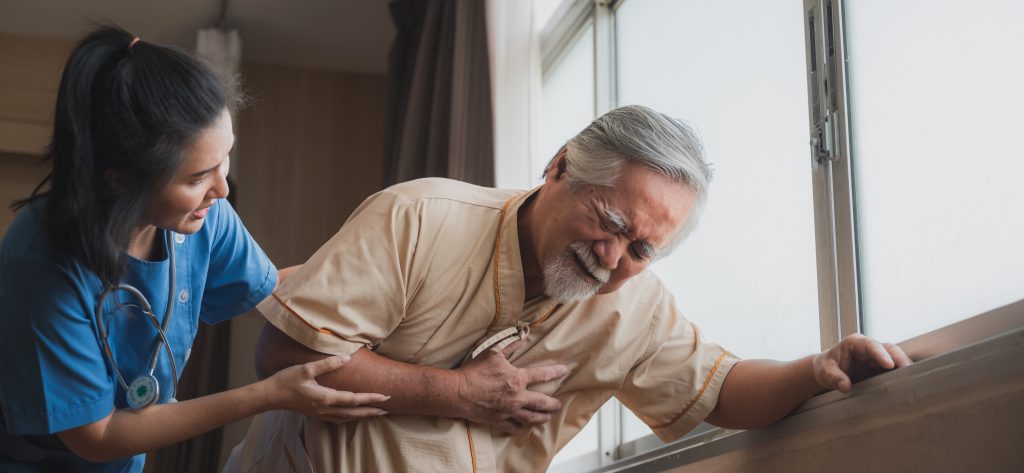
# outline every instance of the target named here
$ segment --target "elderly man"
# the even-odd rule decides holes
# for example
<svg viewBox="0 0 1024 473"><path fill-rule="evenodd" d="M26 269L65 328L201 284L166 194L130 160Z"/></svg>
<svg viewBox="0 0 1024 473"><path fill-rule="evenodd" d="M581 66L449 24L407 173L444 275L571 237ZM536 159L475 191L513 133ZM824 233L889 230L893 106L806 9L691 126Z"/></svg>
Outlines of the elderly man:
<svg viewBox="0 0 1024 473"><path fill-rule="evenodd" d="M716 344L703 341L696 326L680 315L668 290L646 267L678 245L695 225L711 179L698 139L687 125L647 108L631 106L608 112L568 142L548 165L543 186L526 192L491 189L443 179L426 179L395 185L365 200L339 232L258 308L268 320L257 355L260 374L333 354L352 358L343 368L320 378L320 382L343 390L387 393L392 398L379 405L381 415L357 421L331 417L328 405L322 419L285 412L271 412L255 420L246 441L235 451L227 469L246 471L405 471L541 471L604 402L614 395L666 441L679 438L703 420L730 428L753 428L777 421L805 399L826 389L850 390L851 374L864 368L891 369L910 362L899 348L854 335L828 351L791 362L740 360Z"/></svg>

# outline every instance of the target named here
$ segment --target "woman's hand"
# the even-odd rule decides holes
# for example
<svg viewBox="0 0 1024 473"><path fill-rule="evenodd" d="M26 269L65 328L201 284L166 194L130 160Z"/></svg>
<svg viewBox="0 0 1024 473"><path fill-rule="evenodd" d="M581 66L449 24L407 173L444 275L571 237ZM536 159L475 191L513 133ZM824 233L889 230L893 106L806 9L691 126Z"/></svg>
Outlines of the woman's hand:
<svg viewBox="0 0 1024 473"><path fill-rule="evenodd" d="M318 417L331 422L340 423L388 414L382 409L363 405L373 403L382 403L391 397L374 393L355 393L337 390L320 385L316 379L318 376L337 370L350 360L348 356L334 356L327 358L286 368L260 382L267 384L268 394L271 406L276 409L290 410L301 414Z"/></svg>

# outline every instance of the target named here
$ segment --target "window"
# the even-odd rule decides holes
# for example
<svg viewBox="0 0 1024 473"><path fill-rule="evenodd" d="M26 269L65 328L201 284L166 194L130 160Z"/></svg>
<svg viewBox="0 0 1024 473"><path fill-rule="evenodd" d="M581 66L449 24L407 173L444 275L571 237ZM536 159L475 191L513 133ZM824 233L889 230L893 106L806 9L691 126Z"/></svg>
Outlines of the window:
<svg viewBox="0 0 1024 473"><path fill-rule="evenodd" d="M877 1L849 2L845 12L853 160L864 332L880 339L903 340L1024 298L1024 188L1019 181L1024 172L1024 116L1020 112L1024 99L1024 63L1018 47L1024 44L1024 31L1019 24L1024 15L1024 3L995 0L972 2L936 2L924 0L893 2Z"/></svg>
<svg viewBox="0 0 1024 473"><path fill-rule="evenodd" d="M734 2L626 1L616 11L617 105L640 104L688 121L702 134L707 157L715 173L705 214L696 231L680 249L651 267L673 293L683 314L702 329L703 335L745 358L795 359L819 350L819 336L812 197L808 172L806 90L802 27L798 1L750 2L741 9ZM651 434L649 428L630 414L623 423L623 442ZM785 334L785 344L764 334Z"/></svg>
<svg viewBox="0 0 1024 473"><path fill-rule="evenodd" d="M542 81L537 148L531 157L530 174L532 178L538 179L546 165L568 138L574 136L596 118L594 111L594 89L593 26L589 24L577 33L556 66L545 75Z"/></svg>
<svg viewBox="0 0 1024 473"><path fill-rule="evenodd" d="M719 1L709 0L565 0L556 8L548 0L544 15L552 15L541 35L544 74L540 134L529 166L535 176L562 144L595 117L619 105L642 104L690 122L701 134L716 175L701 225L680 250L651 267L674 293L681 311L709 337L743 357L791 359L815 352L856 331L890 341L913 339L915 350L928 343L921 335L966 319L1024 298L1024 186L1015 183L1024 172L1024 87L1023 31L1017 24L1024 15L1024 3L1008 0L961 2L858 0ZM658 444L647 427L613 399L553 462L551 471L591 469ZM1003 313L988 330L1003 331L1023 323ZM986 335L972 332L973 342Z"/></svg>

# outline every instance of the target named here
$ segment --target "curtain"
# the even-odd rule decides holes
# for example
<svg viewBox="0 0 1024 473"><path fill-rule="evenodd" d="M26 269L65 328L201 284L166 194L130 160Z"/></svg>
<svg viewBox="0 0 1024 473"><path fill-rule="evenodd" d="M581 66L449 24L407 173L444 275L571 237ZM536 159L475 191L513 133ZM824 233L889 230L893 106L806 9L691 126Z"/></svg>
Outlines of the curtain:
<svg viewBox="0 0 1024 473"><path fill-rule="evenodd" d="M389 85L384 149L383 178L385 186L412 179L431 176L451 178L486 186L494 185L494 153L490 71L484 2L473 0L395 0L388 5L398 33L389 54Z"/></svg>

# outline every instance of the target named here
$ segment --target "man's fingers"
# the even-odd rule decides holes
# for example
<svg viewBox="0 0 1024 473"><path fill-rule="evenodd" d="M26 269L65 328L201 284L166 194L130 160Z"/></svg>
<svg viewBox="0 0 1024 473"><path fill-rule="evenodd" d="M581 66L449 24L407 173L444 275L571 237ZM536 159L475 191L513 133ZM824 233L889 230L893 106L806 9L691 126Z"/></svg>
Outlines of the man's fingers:
<svg viewBox="0 0 1024 473"><path fill-rule="evenodd" d="M334 356L311 362L304 364L304 370L306 375L314 378L321 375L335 370L340 368L351 359L348 355L341 356Z"/></svg>
<svg viewBox="0 0 1024 473"><path fill-rule="evenodd" d="M561 403L558 399L543 394L530 391L523 393L523 401L520 407L537 412L554 412L561 409Z"/></svg>
<svg viewBox="0 0 1024 473"><path fill-rule="evenodd" d="M538 412L527 409L519 409L513 416L513 418L517 424L527 426L543 424L551 420L551 416L546 413Z"/></svg>
<svg viewBox="0 0 1024 473"><path fill-rule="evenodd" d="M895 362L895 367L900 368L914 363L913 362L898 345L888 343L884 343L883 346Z"/></svg>
<svg viewBox="0 0 1024 473"><path fill-rule="evenodd" d="M568 371L567 367L563 365L549 365L540 367L526 368L528 378L528 385L543 383L564 376Z"/></svg>
<svg viewBox="0 0 1024 473"><path fill-rule="evenodd" d="M502 350L501 353L502 356L507 359L511 357L517 350L525 344L525 340L520 339L514 342L509 345Z"/></svg>
<svg viewBox="0 0 1024 473"><path fill-rule="evenodd" d="M825 387L829 389L836 389L842 392L846 393L850 391L852 387L852 383L849 377L835 365L829 367L825 374L825 380L827 384Z"/></svg>
<svg viewBox="0 0 1024 473"><path fill-rule="evenodd" d="M895 362L886 349L882 344L873 340L868 340L866 349L868 357L863 361L872 360L882 368L887 369L891 369L895 367Z"/></svg>
<svg viewBox="0 0 1024 473"><path fill-rule="evenodd" d="M825 389L837 389L843 392L849 392L852 384L849 377L839 368L838 363L834 360L830 358L823 360L818 375L818 381Z"/></svg>

